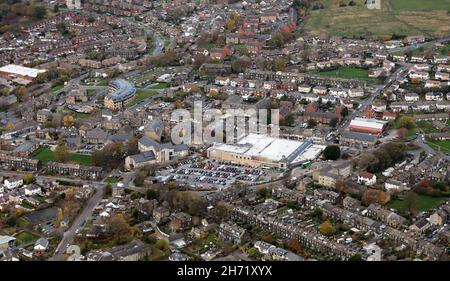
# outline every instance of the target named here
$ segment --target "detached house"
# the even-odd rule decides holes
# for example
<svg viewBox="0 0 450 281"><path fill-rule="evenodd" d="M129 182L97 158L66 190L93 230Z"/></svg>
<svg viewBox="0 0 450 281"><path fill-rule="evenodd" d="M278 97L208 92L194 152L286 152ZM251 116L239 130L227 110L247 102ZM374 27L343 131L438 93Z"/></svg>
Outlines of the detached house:
<svg viewBox="0 0 450 281"><path fill-rule="evenodd" d="M376 182L376 175L373 174L365 171L363 171L359 173L357 181L359 184L363 184L369 186L374 185Z"/></svg>

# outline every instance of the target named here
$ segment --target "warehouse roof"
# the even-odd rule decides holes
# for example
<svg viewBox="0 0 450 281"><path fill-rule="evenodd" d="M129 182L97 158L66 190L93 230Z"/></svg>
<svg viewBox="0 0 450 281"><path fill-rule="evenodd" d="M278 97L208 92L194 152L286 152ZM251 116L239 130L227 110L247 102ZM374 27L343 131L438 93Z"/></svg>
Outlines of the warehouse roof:
<svg viewBox="0 0 450 281"><path fill-rule="evenodd" d="M17 75L26 76L34 78L36 78L39 73L43 73L47 71L46 70L30 68L18 65L12 64L8 65L7 65L0 68L0 72L3 72Z"/></svg>

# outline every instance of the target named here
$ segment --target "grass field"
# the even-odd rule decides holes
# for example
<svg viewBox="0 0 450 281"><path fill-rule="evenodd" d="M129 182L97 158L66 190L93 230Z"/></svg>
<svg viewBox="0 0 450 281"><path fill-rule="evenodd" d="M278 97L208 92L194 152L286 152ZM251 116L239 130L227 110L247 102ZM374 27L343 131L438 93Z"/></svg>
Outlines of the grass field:
<svg viewBox="0 0 450 281"><path fill-rule="evenodd" d="M111 176L112 177L108 177L105 181L107 183L114 184L119 182L119 179L117 177Z"/></svg>
<svg viewBox="0 0 450 281"><path fill-rule="evenodd" d="M95 85L97 86L107 86L109 82L108 80L104 80L100 81L100 82Z"/></svg>
<svg viewBox="0 0 450 281"><path fill-rule="evenodd" d="M448 200L448 197L433 197L422 195L417 195L417 211L421 212L422 211L427 211L432 209L440 205ZM401 211L405 208L405 202L402 200L393 200L386 204L387 209L388 208L392 208Z"/></svg>
<svg viewBox="0 0 450 281"><path fill-rule="evenodd" d="M398 11L426 11L441 10L445 10L449 8L450 6L450 0L427 0L429 1L423 0L390 0L390 4L393 10Z"/></svg>
<svg viewBox="0 0 450 281"><path fill-rule="evenodd" d="M382 1L382 9L378 10L370 10L364 5L364 1L355 1L356 6L339 7L340 0L323 0L324 9L310 11L310 12L305 24L305 32L308 34L318 36L328 35L333 36L341 36L349 38L355 37L382 38L389 39L393 34L406 36L411 35L442 36L450 34L450 18L447 13L450 6L450 0L436 0L430 1L416 0L386 0Z"/></svg>
<svg viewBox="0 0 450 281"><path fill-rule="evenodd" d="M434 141L427 139L426 143L432 148L435 150L439 150L443 152L450 153L450 140L442 140Z"/></svg>
<svg viewBox="0 0 450 281"><path fill-rule="evenodd" d="M44 147L35 151L31 156L33 159L37 159L39 160L44 164L48 163L50 161L54 161L54 154L53 152L50 148ZM92 157L88 155L86 155L75 153L70 153L69 155L71 163L72 162L74 162L83 165L92 165Z"/></svg>
<svg viewBox="0 0 450 281"><path fill-rule="evenodd" d="M127 104L127 107L130 107L142 101L155 94L156 94L155 92L151 92L139 90L138 89L134 98L131 102Z"/></svg>
<svg viewBox="0 0 450 281"><path fill-rule="evenodd" d="M165 89L171 86L167 83L161 82L163 83L158 83L158 84L147 88L151 89Z"/></svg>
<svg viewBox="0 0 450 281"><path fill-rule="evenodd" d="M38 236L34 234L26 231L22 231L24 232L20 232L15 238L16 238L16 243L17 245L22 247L36 243L34 242L39 239L39 236Z"/></svg>
<svg viewBox="0 0 450 281"><path fill-rule="evenodd" d="M371 83L383 83L380 79L368 77L368 70L359 68L351 67L344 67L346 68L341 68L334 70L316 72L316 74L320 76L337 78L354 79L363 80L367 81Z"/></svg>
<svg viewBox="0 0 450 281"><path fill-rule="evenodd" d="M51 92L55 92L61 90L64 86L64 84L62 83L57 84L53 85L51 89L50 88Z"/></svg>

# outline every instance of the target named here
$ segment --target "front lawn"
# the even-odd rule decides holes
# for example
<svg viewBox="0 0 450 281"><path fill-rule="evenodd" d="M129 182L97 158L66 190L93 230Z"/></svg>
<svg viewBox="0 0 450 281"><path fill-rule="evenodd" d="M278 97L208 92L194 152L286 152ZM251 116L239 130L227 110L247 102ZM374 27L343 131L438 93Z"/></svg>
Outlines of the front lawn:
<svg viewBox="0 0 450 281"><path fill-rule="evenodd" d="M46 147L42 147L37 150L31 154L31 158L39 160L44 164L46 164L51 161L55 161L54 158L54 153L50 148ZM79 164L88 166L92 165L92 158L90 155L86 155L75 153L70 153L69 156L71 162L74 162Z"/></svg>

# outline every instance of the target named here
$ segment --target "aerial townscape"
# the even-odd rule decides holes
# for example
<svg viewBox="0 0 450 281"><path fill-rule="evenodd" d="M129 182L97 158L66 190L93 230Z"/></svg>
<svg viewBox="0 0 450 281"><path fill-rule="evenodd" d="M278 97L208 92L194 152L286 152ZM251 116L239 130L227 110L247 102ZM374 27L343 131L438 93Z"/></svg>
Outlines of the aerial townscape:
<svg viewBox="0 0 450 281"><path fill-rule="evenodd" d="M4 0L0 0L0 261L398 261L448 261L450 252L450 0Z"/></svg>

